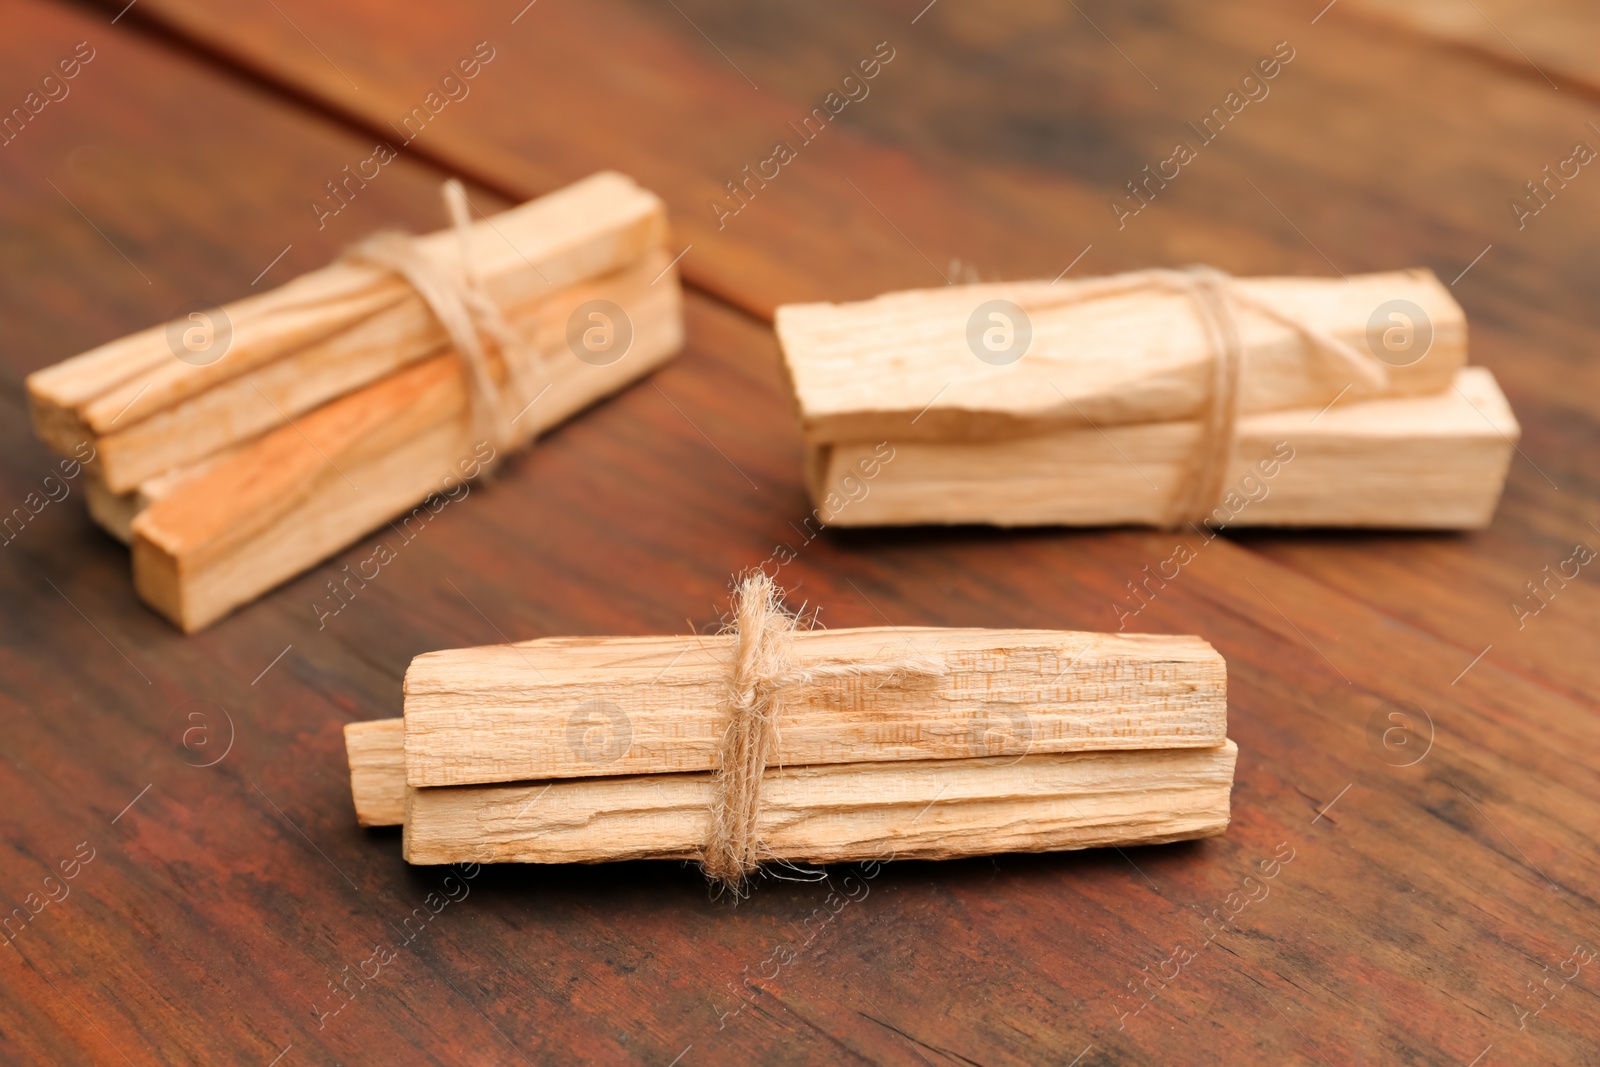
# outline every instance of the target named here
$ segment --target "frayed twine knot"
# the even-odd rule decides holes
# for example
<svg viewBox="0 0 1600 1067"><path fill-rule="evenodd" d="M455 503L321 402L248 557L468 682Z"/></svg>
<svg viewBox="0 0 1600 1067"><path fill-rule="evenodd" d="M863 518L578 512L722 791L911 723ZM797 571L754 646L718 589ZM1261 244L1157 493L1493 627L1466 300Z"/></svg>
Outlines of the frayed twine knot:
<svg viewBox="0 0 1600 1067"><path fill-rule="evenodd" d="M707 877L720 888L738 893L761 860L759 825L762 781L776 742L776 724L790 691L832 678L874 678L885 684L899 684L911 678L944 676L946 668L935 660L918 656L862 661L820 661L797 666L793 658L793 638L799 622L783 605L781 593L766 575L757 571L740 580L733 596L733 660L726 699L728 722L722 742L702 863Z"/></svg>
<svg viewBox="0 0 1600 1067"><path fill-rule="evenodd" d="M1200 420L1200 436L1190 458L1189 467L1169 499L1165 522L1170 528L1205 519L1222 497L1225 479L1236 448L1240 383L1243 347L1236 309L1245 307L1296 332L1315 356L1369 387L1382 388L1390 381L1386 365L1373 354L1362 352L1300 318L1251 295L1231 276L1212 267L1194 266L1183 270L1153 269L1066 283L1058 294L1030 305L1025 311L1061 307L1149 290L1176 292L1190 297L1213 358L1208 402Z"/></svg>
<svg viewBox="0 0 1600 1067"><path fill-rule="evenodd" d="M503 391L518 399L533 396L529 375L543 357L508 324L501 309L489 295L473 266L469 210L465 192L460 182L452 178L443 183L442 194L460 249L460 270L445 270L419 248L415 237L394 231L377 232L345 250L344 260L384 268L401 277L416 291L445 331L461 361L474 440L491 442L499 455L520 443L506 414ZM490 356L491 346L498 357L505 385L498 382Z"/></svg>

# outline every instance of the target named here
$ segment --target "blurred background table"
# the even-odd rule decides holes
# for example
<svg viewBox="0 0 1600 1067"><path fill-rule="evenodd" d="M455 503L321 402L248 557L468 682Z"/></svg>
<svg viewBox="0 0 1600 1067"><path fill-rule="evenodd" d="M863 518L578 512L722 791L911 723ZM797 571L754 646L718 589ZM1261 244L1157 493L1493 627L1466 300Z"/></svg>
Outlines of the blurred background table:
<svg viewBox="0 0 1600 1067"><path fill-rule="evenodd" d="M1522 219L1509 205L1584 143L1600 147L1600 16L1570 1L1527 14L1509 0L1080 3L743 5L710 0L322 4L303 0L141 0L128 8L15 0L6 9L0 103L9 115L81 41L92 53L62 98L10 125L0 155L5 511L23 503L55 465L27 428L24 374L201 302L227 301L319 265L379 225L436 228L440 178L460 174L485 210L532 197L604 167L626 172L668 200L687 289L689 348L674 365L551 435L446 514L321 630L311 605L358 546L194 638L181 637L134 598L124 549L89 524L76 489L32 516L1 552L0 900L6 919L0 1060L48 1063L1046 1063L1600 1063L1596 837L1600 604L1591 567L1533 600L1526 589L1600 538L1597 475L1600 179L1584 166ZM980 279L1076 276L1198 261L1238 273L1345 273L1426 265L1452 286L1472 322L1472 359L1495 372L1525 428L1495 525L1468 535L1255 532L1214 541L1129 622L1132 630L1202 634L1229 660L1231 733L1241 747L1232 828L1220 840L1148 849L888 865L854 882L766 880L736 909L678 864L482 870L465 900L432 914L444 872L402 864L397 833L360 831L351 815L341 725L398 713L404 667L422 651L558 634L704 632L720 620L730 575L792 546L780 580L827 623L1114 629L1130 583L1173 553L1175 535L1143 530L923 530L804 535L800 451L769 325L776 304ZM1294 59L1142 212L1119 222L1110 205L1284 41ZM327 192L421 107L420 133L340 207ZM893 56L812 142L792 130L874 52ZM798 149L777 177L728 195L782 140ZM445 98L440 79L473 53L491 55L460 99ZM378 943L402 945L375 978L356 978ZM1244 882L1272 857L1293 856L1269 882Z"/></svg>

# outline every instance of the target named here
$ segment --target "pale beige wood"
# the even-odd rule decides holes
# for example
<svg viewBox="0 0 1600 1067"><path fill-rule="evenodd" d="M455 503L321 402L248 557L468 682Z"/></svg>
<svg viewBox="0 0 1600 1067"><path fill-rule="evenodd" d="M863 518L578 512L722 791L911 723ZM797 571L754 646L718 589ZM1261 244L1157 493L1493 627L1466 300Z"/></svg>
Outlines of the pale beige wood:
<svg viewBox="0 0 1600 1067"><path fill-rule="evenodd" d="M1048 305L1064 291L1047 282L1010 282L891 293L858 303L779 306L775 325L808 444L872 439L950 441L1031 435L1064 428L1183 420L1196 416L1207 401L1213 353L1187 295L1154 292L1124 295L1061 308ZM1428 353L1409 366L1388 367L1391 394L1427 393L1446 388L1466 359L1466 324L1462 309L1431 271L1415 270L1340 278L1239 278L1242 290L1367 353L1370 318L1387 300L1411 300L1431 322L1433 337ZM1324 405L1351 384L1350 377L1311 357L1300 335L1250 309L1239 310L1243 355L1239 410L1255 412ZM1006 299L1027 310L1032 326L1032 344L1017 362L996 367L977 358L968 341L968 320L981 303ZM1357 381L1345 400L1378 394Z"/></svg>
<svg viewBox="0 0 1600 1067"><path fill-rule="evenodd" d="M404 821L405 799L405 776L402 737L404 720L395 718L345 724L344 734L351 777L351 789L358 822L363 826L380 826L399 825Z"/></svg>
<svg viewBox="0 0 1600 1067"><path fill-rule="evenodd" d="M109 534L128 545L132 540L131 525L133 518L151 502L148 498L142 497L138 490L118 494L107 488L102 480L89 473L85 478L85 500L90 517Z"/></svg>
<svg viewBox="0 0 1600 1067"><path fill-rule="evenodd" d="M145 481L267 431L296 416L448 347L445 332L416 292L392 274L370 267L341 262L300 277L275 291L224 306L234 334L225 356L199 367L175 358L162 324L30 375L28 385L36 428L47 443L66 452L83 440L93 440L97 454L94 466L110 490L125 493ZM474 224L469 233L470 262L488 292L512 319L532 312L556 292L634 264L661 245L665 232L664 208L658 198L619 174L604 173ZM453 231L441 231L418 240L418 250L445 269L455 270L461 259L460 239Z"/></svg>
<svg viewBox="0 0 1600 1067"><path fill-rule="evenodd" d="M1437 394L1339 403L1331 408L1263 413L1241 417L1223 499L1204 526L1353 526L1454 529L1483 527L1494 514L1520 427L1489 371L1474 367L1459 371L1451 388ZM950 523L1095 525L1162 522L1199 433L1198 423L1184 422L1067 430L1012 440L980 442L846 442L814 447L808 459L808 484L821 524L843 526Z"/></svg>
<svg viewBox="0 0 1600 1067"><path fill-rule="evenodd" d="M459 359L451 352L417 363L330 403L242 447L139 513L131 522L135 586L146 601L187 632L194 631L353 542L390 519L427 524L426 499L464 481L464 467L494 451L488 443L473 440ZM630 269L550 295L512 325L535 336L539 350L553 356L540 373L549 390L533 399L506 396L499 416L522 442L652 370L675 354L682 344L681 290L665 253L658 251ZM566 347L566 328L571 312L590 299L607 299L625 309L635 330L630 349L618 361L601 367L581 361Z"/></svg>
<svg viewBox="0 0 1600 1067"><path fill-rule="evenodd" d="M813 766L769 770L763 781L759 832L766 858L821 863L892 857L937 859L1005 852L1051 851L1113 845L1153 844L1222 834L1227 825L1237 747L1231 742L1212 748ZM495 862L565 863L641 859L695 859L707 831L712 775L675 774L406 790L403 855L410 863Z"/></svg>
<svg viewBox="0 0 1600 1067"><path fill-rule="evenodd" d="M795 669L909 658L945 674L880 677L823 677L785 690L776 721L775 765L939 759L1026 753L1217 746L1226 736L1226 667L1221 655L1197 637L1045 631L877 627L797 632L791 645ZM728 714L724 705L731 668L731 635L686 637L567 637L420 654L406 672L404 709L407 782L416 787L571 777L714 770Z"/></svg>

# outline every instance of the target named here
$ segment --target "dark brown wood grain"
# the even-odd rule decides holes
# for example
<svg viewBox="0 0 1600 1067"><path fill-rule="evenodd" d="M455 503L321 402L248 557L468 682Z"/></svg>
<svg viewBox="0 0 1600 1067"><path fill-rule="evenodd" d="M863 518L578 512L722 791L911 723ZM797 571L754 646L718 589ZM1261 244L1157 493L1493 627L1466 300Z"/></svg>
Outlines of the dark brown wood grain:
<svg viewBox="0 0 1600 1067"><path fill-rule="evenodd" d="M0 1059L19 1062L841 1063L1583 1063L1600 1056L1595 971L1587 967L1536 1016L1535 986L1600 937L1592 885L1597 869L1595 598L1587 570L1519 631L1509 601L1600 517L1595 505L1594 192L1578 180L1520 232L1504 202L1583 133L1591 105L1464 53L1307 5L1023 5L996 12L956 5L795 9L617 3L505 5L142 2L130 13L19 3L1 47L0 101L16 101L79 40L97 55L1 156L6 506L35 491L55 462L26 432L24 373L168 315L183 301L235 298L289 244L262 284L317 265L378 224L438 225L437 179L460 171L485 209L614 166L665 196L687 256L689 349L675 365L555 432L445 513L323 630L312 608L336 559L195 638L178 636L133 597L125 551L88 524L77 487L2 548L0 892L16 908L85 840L96 854L5 948ZM713 902L693 869L651 864L484 870L339 1011L332 991L441 886L444 872L404 866L395 833L359 831L350 810L340 726L397 713L404 665L422 650L564 633L669 633L718 625L730 575L792 546L781 580L830 624L1114 628L1126 582L1171 553L1175 535L1140 531L867 530L803 541L800 448L765 317L785 300L863 296L951 276L1052 276L1091 244L1076 273L1203 259L1238 272L1361 270L1430 264L1449 282L1486 244L1494 246L1455 287L1473 325L1473 360L1493 367L1524 424L1523 448L1494 527L1473 536L1254 534L1211 541L1130 627L1204 635L1230 663L1230 731L1241 751L1228 836L1178 847L886 866L834 915L848 867L819 882L765 880L747 903ZM1271 94L1120 232L1106 202L1279 39L1298 49ZM884 39L897 49L872 90L720 231L705 203ZM343 212L320 231L310 201L480 39L498 49L478 80ZM1419 762L1380 743L1395 701L1422 709L1433 745ZM1262 860L1294 855L1210 944L1204 918L1234 909ZM1173 961L1194 953L1147 1008L1133 990Z"/></svg>

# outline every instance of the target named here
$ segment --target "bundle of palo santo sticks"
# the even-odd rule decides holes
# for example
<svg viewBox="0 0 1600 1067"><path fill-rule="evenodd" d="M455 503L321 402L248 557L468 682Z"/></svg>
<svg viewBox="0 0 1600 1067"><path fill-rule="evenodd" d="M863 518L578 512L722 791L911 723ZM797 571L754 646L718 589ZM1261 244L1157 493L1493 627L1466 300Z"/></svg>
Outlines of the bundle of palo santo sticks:
<svg viewBox="0 0 1600 1067"><path fill-rule="evenodd" d="M63 455L92 455L88 501L96 521L132 546L134 584L144 600L187 632L198 629L409 511L425 525L418 504L450 497L501 455L664 362L682 346L681 293L665 244L666 226L662 201L620 174L601 173L537 200L471 223L464 191L454 182L445 187L453 226L428 236L375 235L336 262L269 291L136 333L30 375L27 381L36 433Z"/></svg>
<svg viewBox="0 0 1600 1067"><path fill-rule="evenodd" d="M735 884L761 860L836 862L883 855L930 858L1167 842L1220 834L1227 824L1236 748L1226 737L1226 674L1223 659L1201 638L1046 631L913 628L801 630L764 575L740 583L730 630L716 636L555 638L419 655L405 674L404 718L348 724L345 731L356 814L363 826L403 824L403 852L408 862L589 862L628 859L699 859L715 881Z"/></svg>
<svg viewBox="0 0 1600 1067"><path fill-rule="evenodd" d="M1081 281L999 283L895 293L859 303L791 305L777 309L777 329L807 444L807 483L821 523L853 526L920 523L1091 524L1350 526L1473 528L1489 523L1520 428L1489 371L1466 363L1466 323L1462 310L1432 272L1419 270L1344 278L1235 278L1197 267L1187 271L1154 270Z"/></svg>

